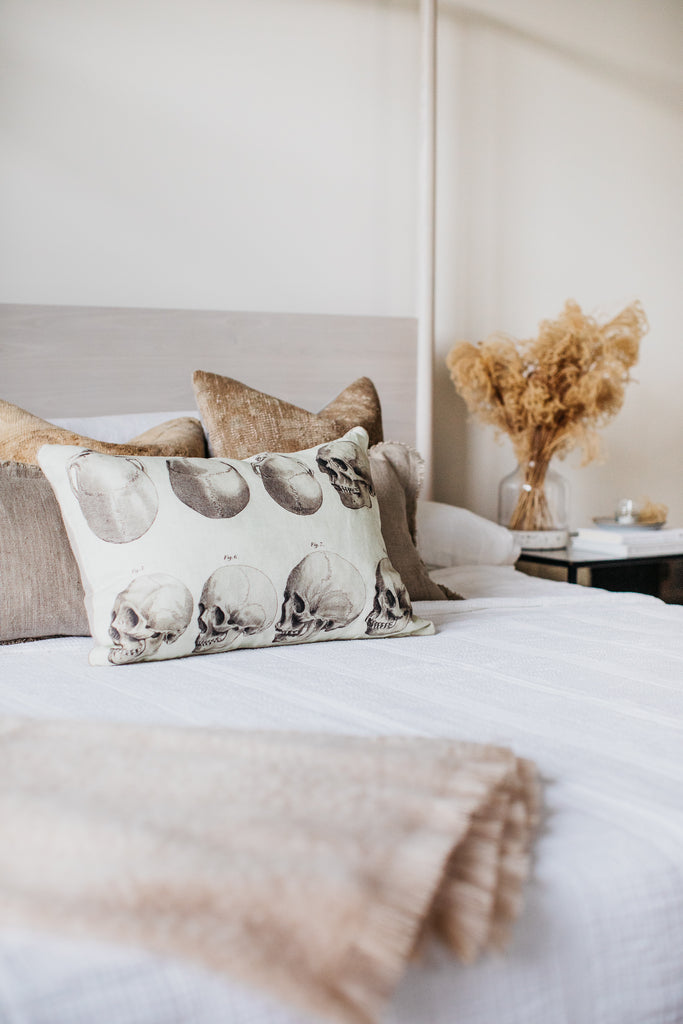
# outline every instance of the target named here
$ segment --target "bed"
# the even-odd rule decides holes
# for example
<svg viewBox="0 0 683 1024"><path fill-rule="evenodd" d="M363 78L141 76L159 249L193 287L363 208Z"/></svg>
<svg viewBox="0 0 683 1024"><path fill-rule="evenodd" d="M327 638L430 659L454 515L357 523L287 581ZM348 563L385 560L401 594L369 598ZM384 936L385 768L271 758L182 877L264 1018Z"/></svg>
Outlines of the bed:
<svg viewBox="0 0 683 1024"><path fill-rule="evenodd" d="M417 504L417 547L433 583L443 585L458 598L413 601L414 615L435 625L432 635L278 645L115 667L90 666L91 637L71 635L0 646L0 716L11 723L30 723L44 740L57 731L68 761L69 739L93 729L168 729L191 740L209 731L277 738L294 734L328 739L453 740L505 749L537 768L542 790L542 810L521 910L504 947L463 965L436 943L427 944L402 973L380 1018L393 1024L562 1024L674 1024L683 1020L683 610L650 597L601 591L528 577L515 569L515 547L502 529L466 511L423 500ZM415 325L411 320L22 306L3 308L0 322L3 398L80 434L117 443L172 417L196 415L191 375L198 368L235 378L310 410L320 410L351 378L370 377L380 394L385 439L415 443ZM244 983L245 976L135 943L48 926L3 915L0 925L0 1019L15 1024L60 1024L96 1020L114 1024L211 1024L300 1024L320 1018L264 987Z"/></svg>

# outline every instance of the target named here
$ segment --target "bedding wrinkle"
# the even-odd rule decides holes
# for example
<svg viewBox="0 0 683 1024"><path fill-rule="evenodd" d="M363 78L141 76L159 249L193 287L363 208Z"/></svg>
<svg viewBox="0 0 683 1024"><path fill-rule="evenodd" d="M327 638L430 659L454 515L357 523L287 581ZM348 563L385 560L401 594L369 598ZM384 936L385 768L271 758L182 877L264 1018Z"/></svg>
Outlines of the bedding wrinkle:
<svg viewBox="0 0 683 1024"><path fill-rule="evenodd" d="M683 875L680 853L683 842L683 825L672 819L672 814L642 805L615 794L608 796L601 790L584 782L570 783L567 788L585 799L585 813L595 818L608 822L639 841L646 835L649 848L653 847L663 856Z"/></svg>
<svg viewBox="0 0 683 1024"><path fill-rule="evenodd" d="M521 688L559 696L571 701L600 705L611 706L611 702L607 699L594 694L581 691L573 692L565 687L544 682L521 678L517 671L505 671L495 666L486 646L482 645L480 657L475 656L480 652L475 650L467 659L461 646L458 669L470 674L470 678L474 675L484 675L489 683L493 679ZM631 709L620 708L619 714L631 714L635 716L651 717L665 725L670 724L670 718L646 712L635 705ZM505 649L502 644L497 644L496 659L503 661L509 660L505 657ZM438 657L426 657L421 660L428 663L434 668L441 663ZM507 650L515 652L516 648L511 645ZM581 660L577 658L573 663L581 665Z"/></svg>
<svg viewBox="0 0 683 1024"><path fill-rule="evenodd" d="M565 622L553 624L546 629L546 641L551 637L555 637L560 645L560 654L571 654L576 658L582 657L584 648L587 652L586 660L591 661L590 652L594 646L601 645L595 653L599 656L605 652L604 637L593 640L587 636L587 632L594 632L594 620L572 617ZM619 648L623 653L625 663L629 664L632 659L628 656L630 652L638 652L644 659L649 652L642 642L638 643L633 640L633 629L625 627L621 630L615 629L619 643ZM680 654L673 650L663 652L669 657L683 666L683 645L679 645L681 649ZM577 653L576 648L579 643L583 651ZM612 638L609 643L614 643Z"/></svg>

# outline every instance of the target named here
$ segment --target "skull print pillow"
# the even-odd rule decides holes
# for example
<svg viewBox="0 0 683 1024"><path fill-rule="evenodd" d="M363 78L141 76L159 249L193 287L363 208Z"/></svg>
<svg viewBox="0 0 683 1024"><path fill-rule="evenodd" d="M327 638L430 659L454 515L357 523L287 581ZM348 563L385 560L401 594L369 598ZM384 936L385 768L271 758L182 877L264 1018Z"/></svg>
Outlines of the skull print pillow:
<svg viewBox="0 0 683 1024"><path fill-rule="evenodd" d="M56 495L84 585L88 617L95 644L89 659L93 665L120 665L194 655L325 640L391 637L433 633L433 624L414 615L407 589L386 553L367 451L368 433L358 426L337 440L292 454L265 452L246 460L122 456L102 454L80 447L46 445L39 451L39 462Z"/></svg>

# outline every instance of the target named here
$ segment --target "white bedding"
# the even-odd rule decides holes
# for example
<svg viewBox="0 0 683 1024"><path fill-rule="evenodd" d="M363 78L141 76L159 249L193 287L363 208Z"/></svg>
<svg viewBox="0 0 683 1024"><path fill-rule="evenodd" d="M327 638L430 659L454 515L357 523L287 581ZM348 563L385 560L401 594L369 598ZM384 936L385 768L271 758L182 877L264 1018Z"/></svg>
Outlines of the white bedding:
<svg viewBox="0 0 683 1024"><path fill-rule="evenodd" d="M683 608L638 595L609 593L529 578L507 566L477 566L436 571L433 576L466 596L464 602L416 603L416 612L435 621L436 636L368 642L333 642L136 665L125 669L93 668L87 664L88 638L65 638L0 648L0 713L24 716L372 734L444 735L504 745L537 762L544 779L546 815L524 911L506 953L464 968L436 951L407 973L386 1019L400 1024L681 1024L683 1009ZM304 1019L221 978L138 951L65 943L56 938L4 933L0 949L0 1021L9 1024L172 1024L293 1024Z"/></svg>

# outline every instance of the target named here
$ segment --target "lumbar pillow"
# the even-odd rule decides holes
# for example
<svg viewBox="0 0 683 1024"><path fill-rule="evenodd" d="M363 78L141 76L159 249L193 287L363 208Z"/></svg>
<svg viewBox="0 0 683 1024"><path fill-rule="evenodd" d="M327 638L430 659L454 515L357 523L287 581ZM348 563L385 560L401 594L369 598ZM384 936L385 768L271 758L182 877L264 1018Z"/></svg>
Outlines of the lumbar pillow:
<svg viewBox="0 0 683 1024"><path fill-rule="evenodd" d="M245 461L221 459L199 460L104 455L80 447L44 446L38 459L56 494L85 587L87 614L96 645L90 656L91 663L116 665L196 654L313 641L432 633L434 625L415 616L404 584L387 555L367 457L367 431L357 427L338 440L345 455L352 444L364 481L363 500L349 502L347 489L336 485L319 465L320 446L291 454L265 453ZM325 445L325 457L334 458L333 445Z"/></svg>
<svg viewBox="0 0 683 1024"><path fill-rule="evenodd" d="M290 453L337 439L349 429L358 425L367 429L371 445L382 440L381 408L377 393L371 381L366 377L360 378L346 388L319 413L312 413L280 399L249 387L234 379L203 371L194 371L193 382L196 401L207 431L211 453L216 457L244 459L264 451L276 453Z"/></svg>
<svg viewBox="0 0 683 1024"><path fill-rule="evenodd" d="M189 417L178 418L153 427L124 444L115 444L94 440L57 426L7 401L0 399L0 459L33 465L37 465L36 454L43 444L62 444L83 446L95 451L117 454L176 455L202 458L206 453L206 444L202 426L199 420Z"/></svg>
<svg viewBox="0 0 683 1024"><path fill-rule="evenodd" d="M90 631L85 610L83 586L53 490L39 467L9 462L0 465L0 641L63 635L89 635ZM422 473L422 459L414 449L397 442L385 442L369 450L371 472L388 556L405 584L411 600L438 600L453 595L429 578L408 529ZM168 477L177 497L209 518L226 517L231 508L240 511L245 504L246 483L223 460L170 460ZM316 506L319 500L312 479L299 502L305 507ZM260 478L274 488L276 462L272 457Z"/></svg>
<svg viewBox="0 0 683 1024"><path fill-rule="evenodd" d="M0 641L61 635L89 635L89 629L85 610L83 587L52 488L39 467L12 463L0 463Z"/></svg>

